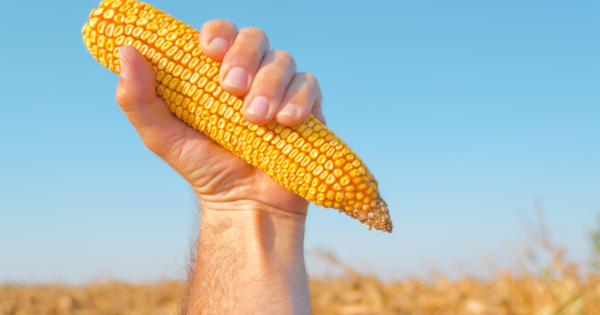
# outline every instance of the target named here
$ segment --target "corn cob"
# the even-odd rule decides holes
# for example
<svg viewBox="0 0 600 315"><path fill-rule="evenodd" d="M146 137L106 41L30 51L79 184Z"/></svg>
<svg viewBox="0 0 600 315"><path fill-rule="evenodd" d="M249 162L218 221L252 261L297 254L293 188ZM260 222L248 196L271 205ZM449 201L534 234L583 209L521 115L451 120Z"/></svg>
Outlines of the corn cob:
<svg viewBox="0 0 600 315"><path fill-rule="evenodd" d="M220 62L210 59L201 53L197 31L172 17L144 3L130 0L122 1L106 0L90 13L90 21L83 26L83 40L89 51L100 63L115 73L120 74L119 51L121 45L129 45L135 48L151 62L156 76L156 92L163 99L174 115L254 166L264 171L283 186L317 205L337 209L375 229L392 232L392 224L386 203L381 199L375 178L357 155L332 132L311 115L301 123L292 127L285 127L273 121L265 125L249 124L241 115L243 99L223 91L218 83L219 78Z"/></svg>

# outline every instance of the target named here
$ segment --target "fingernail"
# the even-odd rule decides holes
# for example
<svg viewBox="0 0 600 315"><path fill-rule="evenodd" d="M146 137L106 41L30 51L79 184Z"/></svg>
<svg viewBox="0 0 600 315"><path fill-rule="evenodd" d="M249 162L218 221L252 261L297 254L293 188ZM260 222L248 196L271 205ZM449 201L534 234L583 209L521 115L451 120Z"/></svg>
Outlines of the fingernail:
<svg viewBox="0 0 600 315"><path fill-rule="evenodd" d="M233 87L237 87L246 88L248 84L248 75L244 69L237 67L230 69L225 79L225 83Z"/></svg>
<svg viewBox="0 0 600 315"><path fill-rule="evenodd" d="M119 56L120 76L125 75L126 71L127 73L128 64L126 56L128 50L127 46L122 46L119 50Z"/></svg>
<svg viewBox="0 0 600 315"><path fill-rule="evenodd" d="M225 40L221 38L214 38L209 44L210 47L221 52L226 53L229 48L229 43Z"/></svg>
<svg viewBox="0 0 600 315"><path fill-rule="evenodd" d="M288 116L292 118L296 118L297 112L297 106L293 104L289 103L287 103L279 113L280 114Z"/></svg>
<svg viewBox="0 0 600 315"><path fill-rule="evenodd" d="M268 114L269 110L269 102L267 98L263 96L256 96L251 102L246 111L249 113L266 118Z"/></svg>

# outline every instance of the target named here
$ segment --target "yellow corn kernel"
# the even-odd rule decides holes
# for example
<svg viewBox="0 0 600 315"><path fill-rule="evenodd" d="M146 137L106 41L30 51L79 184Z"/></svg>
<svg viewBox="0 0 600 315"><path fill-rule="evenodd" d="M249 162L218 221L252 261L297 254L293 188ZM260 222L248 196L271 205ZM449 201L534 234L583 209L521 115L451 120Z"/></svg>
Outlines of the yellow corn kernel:
<svg viewBox="0 0 600 315"><path fill-rule="evenodd" d="M83 28L83 40L91 54L101 63L113 72L120 73L119 49L123 45L130 45L139 50L152 65L156 76L156 92L165 102L173 114L249 163L265 172L283 186L318 205L335 208L371 227L391 233L392 226L387 205L380 197L376 180L369 170L348 146L311 114L301 123L292 127L280 126L274 120L263 126L249 124L242 116L243 98L231 95L221 89L218 82L221 63L204 56L199 45L198 32L187 25L146 4L132 0L124 1L105 0L90 15L90 20Z"/></svg>

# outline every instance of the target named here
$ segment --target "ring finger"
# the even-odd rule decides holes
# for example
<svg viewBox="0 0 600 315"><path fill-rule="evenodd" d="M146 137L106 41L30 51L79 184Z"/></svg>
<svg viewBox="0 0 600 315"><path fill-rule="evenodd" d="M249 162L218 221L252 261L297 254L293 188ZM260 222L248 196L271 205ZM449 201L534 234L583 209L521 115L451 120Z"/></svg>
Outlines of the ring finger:
<svg viewBox="0 0 600 315"><path fill-rule="evenodd" d="M256 124L265 124L272 120L279 108L285 92L293 77L296 70L296 66L293 58L287 52L276 50L272 50L267 53L262 61L250 91L245 100L245 106L243 110L244 117L248 122Z"/></svg>
<svg viewBox="0 0 600 315"><path fill-rule="evenodd" d="M269 47L269 42L264 32L256 28L242 28L239 32L233 44L225 55L221 68L219 77L220 83L224 90L235 95L243 95L248 93L260 64Z"/></svg>
<svg viewBox="0 0 600 315"><path fill-rule="evenodd" d="M321 112L321 92L317 80L310 73L296 73L293 78L286 91L281 105L275 118L279 124L290 126L300 123L311 113L324 124L325 122L324 118Z"/></svg>

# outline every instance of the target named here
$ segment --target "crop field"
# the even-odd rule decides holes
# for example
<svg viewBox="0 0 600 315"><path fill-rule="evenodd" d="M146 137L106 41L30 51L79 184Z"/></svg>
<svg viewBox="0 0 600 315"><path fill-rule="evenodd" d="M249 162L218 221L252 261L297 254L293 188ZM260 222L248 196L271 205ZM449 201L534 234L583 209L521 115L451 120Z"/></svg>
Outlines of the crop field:
<svg viewBox="0 0 600 315"><path fill-rule="evenodd" d="M501 315L524 314L531 315L582 314L591 315L600 314L600 274L580 275L577 265L564 262L558 251L554 261L539 274L533 273L517 276L507 272L500 273L493 279L486 281L468 277L452 280L441 275L431 282L414 278L396 282L383 282L372 275L364 275L349 267L342 265L331 257L331 261L343 270L343 274L328 278L312 278L310 284L313 314L403 314L480 314ZM150 284L133 284L112 281L76 287L53 285L25 286L11 285L0 286L0 314L7 315L44 314L54 315L65 314L90 315L111 314L154 314L158 315L177 314L184 289L184 283L172 281Z"/></svg>

